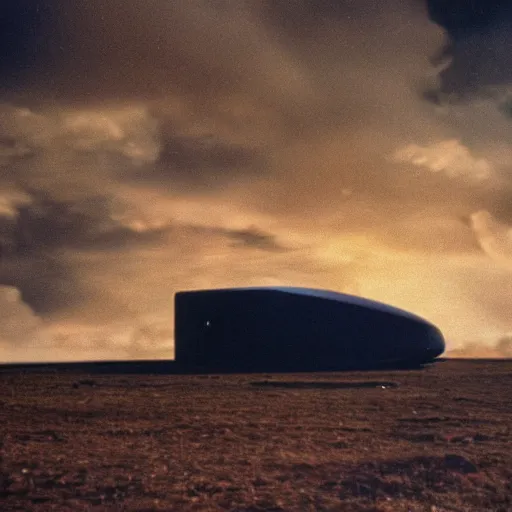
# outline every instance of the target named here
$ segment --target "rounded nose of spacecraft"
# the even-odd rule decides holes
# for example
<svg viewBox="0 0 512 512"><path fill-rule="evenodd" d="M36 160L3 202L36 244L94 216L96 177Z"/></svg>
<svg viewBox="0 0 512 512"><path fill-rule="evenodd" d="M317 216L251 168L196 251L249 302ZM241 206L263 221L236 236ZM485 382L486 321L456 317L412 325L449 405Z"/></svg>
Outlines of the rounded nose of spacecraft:
<svg viewBox="0 0 512 512"><path fill-rule="evenodd" d="M436 327L432 325L429 332L427 349L429 353L429 355L433 358L440 356L445 350L446 346L444 337L440 330Z"/></svg>

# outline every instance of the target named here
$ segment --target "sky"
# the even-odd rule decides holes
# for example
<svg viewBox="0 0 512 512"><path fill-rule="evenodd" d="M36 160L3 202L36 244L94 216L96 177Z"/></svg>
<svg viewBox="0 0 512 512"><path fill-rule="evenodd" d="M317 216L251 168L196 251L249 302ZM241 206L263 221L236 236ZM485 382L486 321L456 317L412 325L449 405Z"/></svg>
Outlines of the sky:
<svg viewBox="0 0 512 512"><path fill-rule="evenodd" d="M325 288L379 300L417 313L441 327L450 355L512 357L512 103L512 8L509 1L372 0L190 0L182 3L165 0L22 0L0 8L0 360L4 362L150 358L167 358L173 355L173 294L179 290L225 286L286 285Z"/></svg>

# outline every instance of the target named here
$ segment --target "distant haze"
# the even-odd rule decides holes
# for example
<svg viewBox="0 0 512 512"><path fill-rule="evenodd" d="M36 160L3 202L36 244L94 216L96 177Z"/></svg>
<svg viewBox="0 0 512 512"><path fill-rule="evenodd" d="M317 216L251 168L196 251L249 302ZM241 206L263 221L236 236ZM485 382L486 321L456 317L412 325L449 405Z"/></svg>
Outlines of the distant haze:
<svg viewBox="0 0 512 512"><path fill-rule="evenodd" d="M507 2L324 0L273 1L261 0L191 0L182 3L159 0L21 0L0 11L0 361L77 360L111 358L164 358L172 356L172 299L178 289L255 285L288 285L324 288L365 296L413 311L437 324L445 334L449 350L458 355L511 357L512 346L512 61L512 11Z"/></svg>

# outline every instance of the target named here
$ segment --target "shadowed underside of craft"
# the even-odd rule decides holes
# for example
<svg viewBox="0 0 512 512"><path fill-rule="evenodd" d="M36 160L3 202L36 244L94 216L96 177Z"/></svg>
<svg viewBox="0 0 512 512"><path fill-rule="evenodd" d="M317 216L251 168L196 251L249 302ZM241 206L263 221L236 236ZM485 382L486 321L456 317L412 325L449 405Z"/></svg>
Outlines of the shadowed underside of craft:
<svg viewBox="0 0 512 512"><path fill-rule="evenodd" d="M175 351L176 363L183 367L215 371L306 371L354 369L401 366L417 366L430 362L443 353L445 346L442 334L434 325L417 316L393 307L356 297L328 291L300 288L263 288L240 288L178 292L175 297Z"/></svg>

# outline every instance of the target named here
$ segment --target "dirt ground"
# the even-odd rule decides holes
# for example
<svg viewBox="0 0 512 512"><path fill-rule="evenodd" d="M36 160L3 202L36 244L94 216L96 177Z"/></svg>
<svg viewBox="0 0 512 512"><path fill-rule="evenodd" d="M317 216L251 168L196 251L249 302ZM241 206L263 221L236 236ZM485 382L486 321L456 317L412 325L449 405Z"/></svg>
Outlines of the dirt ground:
<svg viewBox="0 0 512 512"><path fill-rule="evenodd" d="M385 372L208 376L93 374L56 370L0 370L0 510L48 510L305 511L512 511L512 361L478 361L448 360L422 370Z"/></svg>

